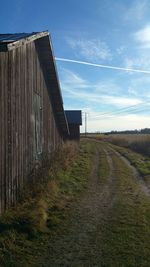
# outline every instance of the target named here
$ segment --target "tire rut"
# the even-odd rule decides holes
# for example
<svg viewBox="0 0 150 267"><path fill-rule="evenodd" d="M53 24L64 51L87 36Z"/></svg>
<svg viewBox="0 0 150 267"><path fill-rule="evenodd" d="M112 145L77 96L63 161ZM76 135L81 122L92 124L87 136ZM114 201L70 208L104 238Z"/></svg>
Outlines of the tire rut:
<svg viewBox="0 0 150 267"><path fill-rule="evenodd" d="M44 261L40 265L40 267L98 267L103 266L103 255L108 254L105 250L105 240L104 238L106 229L111 230L111 219L113 215L115 204L118 200L118 191L117 182L118 176L123 170L116 167L113 157L115 155L124 162L126 167L132 172L131 178L135 179L139 182L140 188L146 195L150 196L150 194L143 182L136 168L132 166L130 162L118 152L107 145L100 144L95 146L95 151L93 163L87 189L80 199L75 203L73 204L71 216L68 225L65 225L60 235L52 239L49 248L48 254ZM109 173L102 183L99 173L100 167L100 159L105 156L109 169ZM107 240L110 240L107 235Z"/></svg>
<svg viewBox="0 0 150 267"><path fill-rule="evenodd" d="M99 266L93 263L98 260L101 256L101 244L95 240L100 240L101 230L101 224L103 224L106 219L109 210L112 206L112 195L113 185L112 187L113 179L113 166L111 158L107 152L107 150L101 150L97 145L95 152L95 156L94 163L92 168L87 191L82 198L75 204L73 214L69 228L64 231L61 236L57 237L50 246L49 251L49 258L40 266L46 267L51 266L56 267L60 266L71 267L71 266L76 267ZM104 155L102 154L106 152L107 160L109 165L110 171L109 177L107 177L107 181L105 185L101 186L103 185L98 181L100 180L99 173L99 158Z"/></svg>
<svg viewBox="0 0 150 267"><path fill-rule="evenodd" d="M118 157L124 161L124 162L128 167L129 168L130 168L135 178L139 183L140 187L142 191L146 196L150 197L150 189L146 184L143 178L138 171L131 163L127 158L122 155L117 151L111 148L111 149Z"/></svg>

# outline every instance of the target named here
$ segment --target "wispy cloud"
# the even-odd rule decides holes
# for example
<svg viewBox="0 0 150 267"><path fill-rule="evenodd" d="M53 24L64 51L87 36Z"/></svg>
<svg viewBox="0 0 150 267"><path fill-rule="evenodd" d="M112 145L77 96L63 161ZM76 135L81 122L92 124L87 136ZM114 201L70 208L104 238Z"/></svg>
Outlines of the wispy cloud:
<svg viewBox="0 0 150 267"><path fill-rule="evenodd" d="M107 44L99 39L89 39L91 40L85 39L79 39L67 38L66 40L68 44L74 51L76 55L81 57L81 56L85 59L97 61L98 60L107 60L112 58L112 55L109 48Z"/></svg>
<svg viewBox="0 0 150 267"><path fill-rule="evenodd" d="M122 93L122 89L112 78L108 78L110 79L98 81L94 84L89 86L97 93L102 94L102 93L106 94L108 93L109 95L111 91L112 96L113 94L114 96Z"/></svg>
<svg viewBox="0 0 150 267"><path fill-rule="evenodd" d="M63 72L63 82L65 82L65 85L71 86L73 89L73 87L80 88L80 89L83 88L88 88L86 87L90 86L88 82L84 79L79 76L78 74L67 69L62 68L61 71L62 74Z"/></svg>
<svg viewBox="0 0 150 267"><path fill-rule="evenodd" d="M127 8L125 13L124 18L126 21L137 20L135 21L139 20L138 21L142 20L147 12L147 11L149 4L147 0L134 0L136 1L131 1L131 3L130 7Z"/></svg>
<svg viewBox="0 0 150 267"><path fill-rule="evenodd" d="M130 85L128 89L128 92L132 95L134 95L138 97L138 96L140 97L149 98L150 96L150 77L144 77L143 76L136 78L137 77L132 77L130 81Z"/></svg>
<svg viewBox="0 0 150 267"><path fill-rule="evenodd" d="M124 68L129 69L133 69L146 70L148 71L147 74L150 74L150 56L148 52L147 54L147 49L142 49L142 51L140 50L136 50L136 55L132 56L124 56L122 60L124 67ZM129 72L133 74L135 72L130 71Z"/></svg>
<svg viewBox="0 0 150 267"><path fill-rule="evenodd" d="M143 102L139 99L134 97L132 98L127 97L129 96L123 96L117 95L117 91L121 90L120 89L116 84L116 94L114 94L115 88L115 84L112 83L112 91L111 88L111 80L108 84L108 81L104 82L105 81L94 83L96 84L92 84L84 79L83 79L78 75L70 71L66 70L66 72L63 68L63 72L62 76L61 85L62 90L65 95L65 99L69 98L70 100L75 101L75 99L78 101L83 101L83 103L88 103L89 107L95 103L95 105L101 104L102 105L106 105L110 106L111 105L115 107L130 107L128 106L139 104ZM74 80L74 77L78 77L77 79L75 78ZM92 87L92 91L91 93L91 89Z"/></svg>
<svg viewBox="0 0 150 267"><path fill-rule="evenodd" d="M124 54L125 48L125 46L121 45L123 46L118 47L116 50L116 51L119 56L123 54Z"/></svg>
<svg viewBox="0 0 150 267"><path fill-rule="evenodd" d="M97 94L106 94L109 92L111 92L111 94L116 95L120 93L121 93L122 89L116 84L114 80L110 78L111 79L103 80L101 78L101 80L94 83L89 81L86 79L84 79L78 74L65 68L61 68L60 74L61 76L61 81L62 85L65 85L65 88L70 88L76 91L87 91L87 88L90 92L92 87L92 92L94 92Z"/></svg>
<svg viewBox="0 0 150 267"><path fill-rule="evenodd" d="M106 105L111 105L115 107L130 107L130 106L142 103L141 99L133 98L114 96L110 96L102 94L90 93L75 91L70 88L69 88L62 84L62 86L63 90L67 92L67 97L78 100L83 101L87 103L88 101L89 105L93 105L93 103L97 104Z"/></svg>

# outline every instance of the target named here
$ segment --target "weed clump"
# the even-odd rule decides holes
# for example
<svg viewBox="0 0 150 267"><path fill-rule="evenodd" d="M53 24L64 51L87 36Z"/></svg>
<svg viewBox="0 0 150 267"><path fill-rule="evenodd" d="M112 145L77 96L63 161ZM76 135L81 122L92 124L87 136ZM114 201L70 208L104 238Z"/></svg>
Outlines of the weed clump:
<svg viewBox="0 0 150 267"><path fill-rule="evenodd" d="M55 230L60 223L62 221L66 218L67 212L70 207L70 205L76 196L85 188L88 176L91 166L91 155L93 149L92 145L90 146L83 142L79 147L77 143L73 142L67 142L61 150L55 152L50 159L46 158L43 159L43 163L40 168L34 170L29 177L20 198L20 201L17 206L6 211L0 218L0 256L1 266L11 266L15 267L32 266L36 266L35 262L39 252L40 251L44 250L46 245L41 247L41 242L43 245L43 238L45 243L47 239Z"/></svg>

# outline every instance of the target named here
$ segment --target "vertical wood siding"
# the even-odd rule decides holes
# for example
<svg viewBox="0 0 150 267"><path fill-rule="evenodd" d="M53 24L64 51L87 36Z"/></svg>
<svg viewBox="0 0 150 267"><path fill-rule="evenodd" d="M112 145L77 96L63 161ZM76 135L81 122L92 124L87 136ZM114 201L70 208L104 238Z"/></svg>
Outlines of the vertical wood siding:
<svg viewBox="0 0 150 267"><path fill-rule="evenodd" d="M37 53L34 42L27 44L8 52L0 52L0 134L0 214L7 208L15 204L26 180L28 174L32 171L37 160L35 148L35 120L34 105L33 103L35 95L38 95L40 100L40 117L41 132L40 133L42 151L42 155L37 155L38 157L50 153L62 143L62 139L59 133L49 96L46 84Z"/></svg>

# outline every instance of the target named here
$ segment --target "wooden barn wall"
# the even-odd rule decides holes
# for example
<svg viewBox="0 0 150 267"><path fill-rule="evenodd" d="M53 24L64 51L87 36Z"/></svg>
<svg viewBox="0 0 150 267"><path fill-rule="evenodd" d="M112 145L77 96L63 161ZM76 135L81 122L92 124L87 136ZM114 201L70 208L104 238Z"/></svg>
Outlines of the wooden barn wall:
<svg viewBox="0 0 150 267"><path fill-rule="evenodd" d="M18 199L18 195L24 185L27 175L31 172L39 158L46 154L50 153L62 143L62 140L59 134L48 94L46 85L43 74L36 51L34 42L30 43L8 52L0 52L0 115L1 113L0 122L0 213L12 205L15 204ZM35 121L34 100L35 96L41 101L40 106L40 139L42 151L41 155L35 155L35 142L37 137L35 133Z"/></svg>

